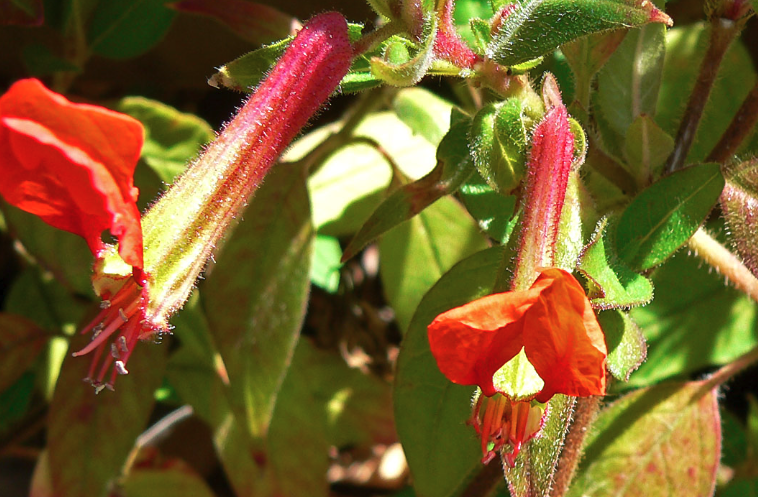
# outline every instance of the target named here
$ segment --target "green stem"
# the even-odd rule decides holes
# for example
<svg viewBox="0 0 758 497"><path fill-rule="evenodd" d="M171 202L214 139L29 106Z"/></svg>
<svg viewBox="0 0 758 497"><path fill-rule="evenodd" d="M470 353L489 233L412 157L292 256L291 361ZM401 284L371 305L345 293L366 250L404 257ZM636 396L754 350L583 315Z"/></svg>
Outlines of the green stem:
<svg viewBox="0 0 758 497"><path fill-rule="evenodd" d="M378 45L392 36L402 32L404 28L401 23L395 22L389 22L389 23L361 37L357 42L353 44L354 53L356 57L372 50L378 46Z"/></svg>
<svg viewBox="0 0 758 497"><path fill-rule="evenodd" d="M706 232L700 228L690 239L688 243L690 248L701 258L725 277L739 290L743 292L758 303L758 280L752 273L739 259L739 258L713 238Z"/></svg>
<svg viewBox="0 0 758 497"><path fill-rule="evenodd" d="M721 63L728 48L740 32L744 23L719 18L712 21L711 25L708 49L702 61L697 79L681 121L675 142L675 147L668 160L666 171L670 173L683 167L693 142L706 104L708 100Z"/></svg>
<svg viewBox="0 0 758 497"><path fill-rule="evenodd" d="M345 118L341 127L338 131L329 135L303 158L293 162L297 164L304 164L310 175L314 174L334 152L356 139L353 134L358 125L365 119L367 115L383 105L391 91L384 88L376 90L365 92L358 99L357 104L353 106Z"/></svg>

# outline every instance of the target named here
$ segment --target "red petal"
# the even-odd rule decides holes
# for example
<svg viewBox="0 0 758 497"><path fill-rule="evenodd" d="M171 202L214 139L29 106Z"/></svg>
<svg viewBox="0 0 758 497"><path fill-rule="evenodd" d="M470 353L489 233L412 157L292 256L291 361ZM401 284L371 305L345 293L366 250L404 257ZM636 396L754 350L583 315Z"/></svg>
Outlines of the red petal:
<svg viewBox="0 0 758 497"><path fill-rule="evenodd" d="M538 301L529 309L524 318L524 346L527 357L545 383L543 390L537 397L538 401L545 402L555 394L560 393L573 396L603 395L605 391L605 360L607 352L603 333L582 287L571 274L559 269L552 268L543 270L531 290L540 292Z"/></svg>
<svg viewBox="0 0 758 497"><path fill-rule="evenodd" d="M523 317L539 296L538 292L508 292L487 296L439 315L428 327L428 334L431 350L442 373L452 382L465 385L478 385L486 396L493 396L496 392L493 382L493 374L519 352L523 346L522 337Z"/></svg>
<svg viewBox="0 0 758 497"><path fill-rule="evenodd" d="M38 216L50 225L82 236L96 256L103 247L101 232L108 230L119 239L119 252L124 261L137 268L142 268L142 235L139 212L136 206L138 191L133 184L133 174L143 143L143 129L139 122L127 116L96 106L72 103L63 97L45 88L37 79L17 81L0 100L0 170L3 180L0 184L0 193L10 204Z"/></svg>

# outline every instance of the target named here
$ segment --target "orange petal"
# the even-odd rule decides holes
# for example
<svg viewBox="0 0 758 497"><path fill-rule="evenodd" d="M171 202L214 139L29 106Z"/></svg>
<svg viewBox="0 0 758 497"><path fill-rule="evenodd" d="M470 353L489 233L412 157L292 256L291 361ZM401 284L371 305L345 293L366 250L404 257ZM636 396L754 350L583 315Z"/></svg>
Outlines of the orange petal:
<svg viewBox="0 0 758 497"><path fill-rule="evenodd" d="M551 268L542 271L531 290L539 291L539 298L524 316L524 346L527 357L545 383L543 390L537 397L538 401L545 402L555 394L560 393L573 396L603 395L605 391L605 362L607 350L603 333L582 287L570 273L559 269Z"/></svg>
<svg viewBox="0 0 758 497"><path fill-rule="evenodd" d="M142 236L139 212L136 205L138 191L133 184L133 173L140 155L143 139L143 128L139 122L127 116L93 105L75 104L44 87L37 79L17 81L0 99L0 170L3 180L0 184L0 193L10 204L38 216L50 225L82 236L96 255L103 247L101 233L107 229L120 240L119 252L124 261L137 268L142 268Z"/></svg>
<svg viewBox="0 0 758 497"><path fill-rule="evenodd" d="M539 292L526 292L508 292L487 296L439 315L428 327L428 333L430 348L442 373L452 382L465 385L478 385L486 396L493 396L496 392L493 382L493 374L520 351L523 346L522 335L524 315L539 297Z"/></svg>

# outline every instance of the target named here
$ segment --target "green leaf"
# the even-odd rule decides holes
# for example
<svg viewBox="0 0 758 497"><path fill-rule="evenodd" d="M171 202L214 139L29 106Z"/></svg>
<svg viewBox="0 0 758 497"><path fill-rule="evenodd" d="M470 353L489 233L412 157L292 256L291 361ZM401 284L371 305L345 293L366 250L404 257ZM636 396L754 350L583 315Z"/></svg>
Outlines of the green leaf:
<svg viewBox="0 0 758 497"><path fill-rule="evenodd" d="M381 261L380 272L384 288L388 301L392 307L401 330L407 330L416 307L424 295L440 277L456 263L466 257L487 247L486 241L465 211L456 201L450 198L442 198L416 217L386 233L379 244Z"/></svg>
<svg viewBox="0 0 758 497"><path fill-rule="evenodd" d="M473 49L477 54L482 55L486 52L486 49L490 42L491 34L491 27L489 22L479 18L472 18L470 21L470 26L468 30L471 33L470 38L470 43Z"/></svg>
<svg viewBox="0 0 758 497"><path fill-rule="evenodd" d="M487 31L489 31L489 24L481 19L490 18L492 14L492 9L489 0L456 0L453 16L456 30L463 40L471 47L476 46L476 35L472 33L475 19L487 25ZM487 33L487 42L480 46L483 48L489 40L489 33Z"/></svg>
<svg viewBox="0 0 758 497"><path fill-rule="evenodd" d="M662 263L690 238L703 222L720 196L724 186L724 180L718 164L708 163L690 167L665 177L642 192L629 204L620 217L616 231L616 249L619 257L633 269L640 271L652 268Z"/></svg>
<svg viewBox="0 0 758 497"><path fill-rule="evenodd" d="M279 487L278 495L293 495L326 496L330 494L325 475L329 467L329 448L333 445L340 447L358 447L367 450L376 442L387 443L393 439L391 414L387 408L391 402L389 385L348 367L338 353L318 350L307 340L302 340L295 351L290 370L283 384L267 439L267 458Z"/></svg>
<svg viewBox="0 0 758 497"><path fill-rule="evenodd" d="M598 320L604 333L608 350L607 365L608 369L615 378L621 381L628 381L631 374L636 369L644 362L647 355L647 345L641 330L627 313L615 310L598 313Z"/></svg>
<svg viewBox="0 0 758 497"><path fill-rule="evenodd" d="M465 139L470 123L467 118L454 122L437 150L437 166L426 176L412 183L406 184L394 192L378 206L345 249L343 260L351 258L370 242L399 224L412 218L444 196L453 192L470 176L473 171Z"/></svg>
<svg viewBox="0 0 758 497"><path fill-rule="evenodd" d="M420 87L401 89L392 101L392 108L400 119L404 123L416 134L420 135L433 145L438 145L450 128L449 123L452 108L452 104L429 91Z"/></svg>
<svg viewBox="0 0 758 497"><path fill-rule="evenodd" d="M394 407L397 430L413 477L416 494L431 497L454 496L481 465L481 451L472 427L466 426L465 422L471 415L471 399L475 388L453 384L442 375L430 351L427 336L427 325L440 313L491 293L502 256L502 248L496 247L478 253L457 264L436 283L423 298L413 317L399 354L394 390Z"/></svg>
<svg viewBox="0 0 758 497"><path fill-rule="evenodd" d="M584 37L561 46L560 50L564 55L574 75L576 90L583 89L586 100L584 104L589 102L590 85L595 75L605 64L618 47L627 34L628 30L616 30L608 32L597 33Z"/></svg>
<svg viewBox="0 0 758 497"><path fill-rule="evenodd" d="M658 386L633 392L603 410L595 421L585 446L585 455L568 496L628 496L713 495L720 456L721 427L717 401L718 389L703 382L691 382Z"/></svg>
<svg viewBox="0 0 758 497"><path fill-rule="evenodd" d="M209 85L216 87L225 87L234 90L251 93L261 81L269 70L281 56L294 38L289 37L243 55L219 68L217 73L209 78Z"/></svg>
<svg viewBox="0 0 758 497"><path fill-rule="evenodd" d="M707 103L692 146L685 163L692 163L704 160L713 148L727 128L737 110L756 82L756 71L750 55L743 43L738 39L731 44L724 57ZM693 88L706 48L709 30L705 23L696 23L689 26L673 29L666 35L666 56L656 121L670 136L675 136L685 107L683 103Z"/></svg>
<svg viewBox="0 0 758 497"><path fill-rule="evenodd" d="M565 43L593 33L625 27L636 27L651 22L660 22L664 20L650 2L637 0L524 0L516 4L516 9L508 15L487 49L487 55L502 65L514 65L547 54Z"/></svg>
<svg viewBox="0 0 758 497"><path fill-rule="evenodd" d="M211 127L203 120L191 114L181 112L172 107L159 102L141 97L127 97L118 102L116 110L128 114L141 122L145 128L145 140L141 154L142 159L152 168L165 183L171 184L176 176L182 172L189 161L196 157L201 147L214 139L215 135Z"/></svg>
<svg viewBox="0 0 758 497"><path fill-rule="evenodd" d="M4 303L4 311L22 316L33 322L42 329L55 334L64 333L68 335L74 334L82 322L82 318L91 307L62 286L60 282L45 275L40 275L39 268L31 267L23 271L14 281ZM59 336L49 339L44 351L41 363L36 371L38 386L47 399L51 399L59 374L61 365L68 349L68 339Z"/></svg>
<svg viewBox="0 0 758 497"><path fill-rule="evenodd" d="M613 229L613 222L609 222L609 218L604 218L599 223L590 243L585 247L578 263L577 267L588 280L588 296L594 308L599 309L628 308L649 303L653 298L653 286L649 279L632 271L619 260L613 250L613 244L609 242L608 232Z"/></svg>
<svg viewBox="0 0 758 497"><path fill-rule="evenodd" d="M46 76L54 74L58 72L74 72L78 73L82 71L80 67L67 60L53 54L51 50L45 45L41 43L34 43L25 46L22 50L21 56L28 73L34 76Z"/></svg>
<svg viewBox="0 0 758 497"><path fill-rule="evenodd" d="M342 252L339 242L336 238L321 235L317 235L315 239L314 248L311 264L310 273L310 279L313 284L323 289L329 293L334 293L338 290L340 279L340 272Z"/></svg>
<svg viewBox="0 0 758 497"><path fill-rule="evenodd" d="M725 466L734 467L744 462L747 458L748 444L746 438L746 429L736 415L722 407L721 411L722 423L722 433L723 437L722 444L722 464Z"/></svg>
<svg viewBox="0 0 758 497"><path fill-rule="evenodd" d="M228 403L222 382L228 383L227 373L210 331L201 303L200 292L195 290L181 312L173 316L171 323L182 346L170 356L166 373L169 383L183 401L193 407L194 414L205 421L212 427L217 427L228 413Z"/></svg>
<svg viewBox="0 0 758 497"><path fill-rule="evenodd" d="M266 432L281 383L286 373L305 313L309 286L309 272L314 234L310 218L310 209L302 171L281 165L271 172L243 214L245 218L225 244L222 255L203 286L205 310L209 325L228 372L234 409L243 412L250 435L259 436Z"/></svg>
<svg viewBox="0 0 758 497"><path fill-rule="evenodd" d="M179 459L172 458L154 467L138 467L131 470L121 483L118 495L125 497L214 497L214 494L201 476L196 473L188 464Z"/></svg>
<svg viewBox="0 0 758 497"><path fill-rule="evenodd" d="M629 127L625 140L624 155L628 169L637 181L638 185L647 185L660 176L664 164L674 148L674 139L666 133L648 116L643 114L637 117Z"/></svg>
<svg viewBox="0 0 758 497"><path fill-rule="evenodd" d="M686 375L709 366L726 364L758 345L758 311L753 301L736 290L725 286L723 277L708 270L698 258L679 253L653 273L653 282L656 288L656 297L652 303L644 307L633 309L630 314L643 331L648 340L648 359L630 379L630 386L642 386L678 375Z"/></svg>
<svg viewBox="0 0 758 497"><path fill-rule="evenodd" d="M112 479L118 477L136 438L144 429L154 404L153 392L160 385L165 365L165 356L169 348L165 345L138 343L129 361L129 374L116 381L115 392L106 391L96 396L92 387L81 381L87 374L91 357L73 357L69 353L63 363L49 411L48 432L49 461L54 494L70 497L88 497L105 495L106 489ZM70 351L81 349L89 340L88 336L79 335L71 341Z"/></svg>
<svg viewBox="0 0 758 497"><path fill-rule="evenodd" d="M44 268L52 273L56 279L69 289L82 295L92 295L92 288L90 271L93 261L93 257L85 241L79 236L53 227L45 223L36 216L23 211L0 200L0 205L11 235L22 243L24 247L37 261Z"/></svg>
<svg viewBox="0 0 758 497"><path fill-rule="evenodd" d="M502 245L506 244L516 224L514 214L516 206L516 199L514 195L504 196L491 188L480 174L476 173L471 175L459 190L459 195L468 211L477 221L481 230L485 232L490 237Z"/></svg>
<svg viewBox="0 0 758 497"><path fill-rule="evenodd" d="M641 115L655 117L664 64L666 28L663 24L652 24L630 31L617 49L599 73L597 79L598 90L595 96L598 110L607 126L600 127L605 143L613 155L621 155L624 139L631 124Z"/></svg>
<svg viewBox="0 0 758 497"><path fill-rule="evenodd" d="M382 193L389 185L392 178L392 170L385 157L373 147L357 140L333 153L307 181L312 204L314 224L320 233L335 236L351 235L357 232L372 212L382 202ZM369 115L356 129L353 134L356 139L365 137L379 144L406 176L416 179L428 173L436 163L436 148L422 137L416 135L390 111ZM286 160L298 160L337 128L325 127L314 131L294 144L285 156Z"/></svg>
<svg viewBox="0 0 758 497"><path fill-rule="evenodd" d="M493 189L507 195L519 185L526 172L526 152L528 139L527 130L531 128L533 123L526 115L521 101L516 98L510 98L501 104L497 103L490 104L481 109L474 118L469 133L469 138L471 153L474 163L481 175Z"/></svg>
<svg viewBox="0 0 758 497"><path fill-rule="evenodd" d="M88 40L90 47L94 53L108 58L121 59L134 57L145 52L158 43L168 30L176 13L165 6L166 0L109 0L99 2L95 10L89 27Z"/></svg>
<svg viewBox="0 0 758 497"><path fill-rule="evenodd" d="M428 71L434 59L434 42L437 30L437 15L427 16L422 36L422 40L408 60L397 63L392 60L393 50L386 50L382 58L374 56L370 61L371 73L380 80L391 85L401 87L411 86L419 82ZM401 46L396 44L388 47Z"/></svg>
<svg viewBox="0 0 758 497"><path fill-rule="evenodd" d="M30 372L22 374L12 385L0 391L0 433L5 438L9 431L15 427L17 422L22 420L30 406L35 393L35 375Z"/></svg>
<svg viewBox="0 0 758 497"><path fill-rule="evenodd" d="M0 313L0 392L4 391L16 382L27 370L33 363L41 351L50 336L34 323L21 316L4 313Z"/></svg>
<svg viewBox="0 0 758 497"><path fill-rule="evenodd" d="M249 93L254 90L281 56L295 37L288 37L243 55L219 68L217 72L209 80L210 85L216 87L224 87L238 91ZM343 81L341 89L346 92L370 87L375 78L369 78L368 83L361 76L361 68L369 75L368 62L364 55L356 58L351 68L351 74L347 75ZM353 43L360 37L363 25L349 23L348 29L350 39ZM348 84L347 79L351 79Z"/></svg>

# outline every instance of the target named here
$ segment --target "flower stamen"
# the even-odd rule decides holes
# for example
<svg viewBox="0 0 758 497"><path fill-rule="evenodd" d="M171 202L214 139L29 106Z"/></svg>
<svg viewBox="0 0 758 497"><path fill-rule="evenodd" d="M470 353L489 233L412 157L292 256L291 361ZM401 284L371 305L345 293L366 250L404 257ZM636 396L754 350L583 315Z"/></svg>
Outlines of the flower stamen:
<svg viewBox="0 0 758 497"><path fill-rule="evenodd" d="M92 330L93 334L91 342L73 355L77 357L94 351L92 363L85 381L91 382L98 394L104 388L111 389L117 375L128 375L126 364L136 344L138 339L150 337L156 331L151 327L146 327L142 309L143 289L134 280L130 280L120 289L112 299L104 301L109 304L84 328L84 332ZM106 341L115 334L117 335L108 347ZM112 368L108 381L104 383L106 376ZM103 357L106 348L110 349L110 353Z"/></svg>

